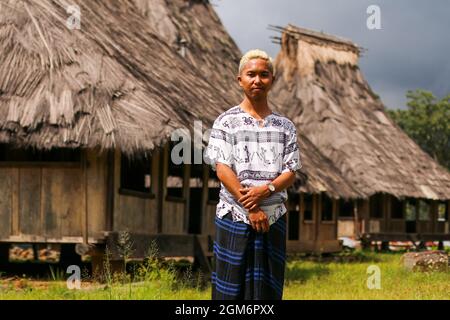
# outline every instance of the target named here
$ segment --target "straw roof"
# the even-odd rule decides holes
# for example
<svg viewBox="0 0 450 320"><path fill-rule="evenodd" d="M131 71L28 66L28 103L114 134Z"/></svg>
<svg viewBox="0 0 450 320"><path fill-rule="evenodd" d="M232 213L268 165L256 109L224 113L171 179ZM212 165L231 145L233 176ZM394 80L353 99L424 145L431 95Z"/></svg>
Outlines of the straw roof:
<svg viewBox="0 0 450 320"><path fill-rule="evenodd" d="M242 93L236 81L237 68L241 53L222 25L211 5L203 1L165 0L142 0L106 2L83 1L79 3L81 15L81 30L71 30L66 27L68 1L22 1L7 0L0 3L0 48L3 54L0 59L0 142L16 146L49 149L53 147L116 148L129 154L152 149L163 142L175 128L186 127L192 130L193 120L201 120L209 127L218 115L241 101ZM330 161L299 132L303 167L298 190L313 193L325 192L333 197L357 197L362 196L347 183ZM274 109L283 113L273 100Z"/></svg>
<svg viewBox="0 0 450 320"><path fill-rule="evenodd" d="M185 57L209 82L227 89L228 97L233 101L233 105L223 105L220 112L224 112L232 106L241 102L243 95L236 78L239 61L242 54L229 34L227 33L212 7L203 1L165 0L133 0L141 10L152 30L163 38L173 49L183 53ZM332 197L355 198L363 196L350 186L329 160L324 157L311 143L306 137L299 133L299 142L303 167L299 175L298 184L296 190L302 192L317 193L324 192ZM270 104L274 110L281 111L277 103L270 98Z"/></svg>
<svg viewBox="0 0 450 320"><path fill-rule="evenodd" d="M275 61L278 79L273 88L274 98L287 116L295 122L299 129L318 149L321 153L331 160L348 182L367 197L378 192L388 193L398 197L411 197L433 199L450 199L450 173L438 164L411 139L387 116L384 106L378 97L371 89L358 67L358 61L360 49L357 45L345 40L289 25L282 30L281 50Z"/></svg>
<svg viewBox="0 0 450 320"><path fill-rule="evenodd" d="M336 199L341 198L347 199L364 198L364 194L360 193L355 187L344 178L338 169L331 160L325 157L312 143L304 134L298 132L298 138L302 167L297 175L297 183L292 187L296 191L310 193L319 193L323 192L329 196Z"/></svg>
<svg viewBox="0 0 450 320"><path fill-rule="evenodd" d="M162 39L181 55L212 84L224 89L227 93L227 99L231 100L231 105L222 106L222 110L241 102L243 95L237 82L238 65L242 54L234 41L226 31L215 11L208 1L198 0L132 0L144 15L149 26L154 33L159 35Z"/></svg>
<svg viewBox="0 0 450 320"><path fill-rule="evenodd" d="M72 30L67 27L67 21L70 16L66 10L71 3L63 0L47 1L4 0L0 4L0 125L0 142L22 147L33 147L41 149L60 147L118 148L127 153L152 149L166 138L174 128L191 127L196 119L211 123L224 105L231 105L227 89L210 82L187 61L150 30L138 8L131 1L78 1L81 14L81 30Z"/></svg>

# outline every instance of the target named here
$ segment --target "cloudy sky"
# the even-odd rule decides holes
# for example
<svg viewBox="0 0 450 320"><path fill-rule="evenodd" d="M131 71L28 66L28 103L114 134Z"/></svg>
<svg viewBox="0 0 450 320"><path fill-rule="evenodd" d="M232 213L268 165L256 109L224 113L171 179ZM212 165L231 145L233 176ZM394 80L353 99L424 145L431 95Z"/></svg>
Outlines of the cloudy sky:
<svg viewBox="0 0 450 320"><path fill-rule="evenodd" d="M450 93L450 0L444 0L323 0L210 0L226 28L242 51L254 48L262 48L275 58L280 46L272 43L269 36L277 36L276 32L268 30L268 24L284 26L290 23L303 27L332 34L349 39L367 50L360 59L360 67L373 90L380 95L387 108L406 108L406 91L421 88L431 91L440 98ZM376 5L380 8L381 30L368 30L367 20L371 14L366 13L369 5Z"/></svg>

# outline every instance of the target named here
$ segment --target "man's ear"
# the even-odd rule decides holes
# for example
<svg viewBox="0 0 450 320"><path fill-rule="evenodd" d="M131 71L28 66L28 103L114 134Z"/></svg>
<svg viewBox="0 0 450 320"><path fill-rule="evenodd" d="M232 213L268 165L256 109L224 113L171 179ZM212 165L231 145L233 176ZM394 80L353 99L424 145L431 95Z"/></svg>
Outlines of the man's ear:
<svg viewBox="0 0 450 320"><path fill-rule="evenodd" d="M242 86L241 81L241 77L239 74L237 77L238 82L240 86L241 88Z"/></svg>

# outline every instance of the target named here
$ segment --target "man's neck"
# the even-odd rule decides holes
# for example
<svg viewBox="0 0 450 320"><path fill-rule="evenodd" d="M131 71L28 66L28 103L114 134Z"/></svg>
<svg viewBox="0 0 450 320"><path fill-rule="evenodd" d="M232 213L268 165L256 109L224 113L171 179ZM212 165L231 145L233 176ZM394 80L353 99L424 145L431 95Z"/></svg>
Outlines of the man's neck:
<svg viewBox="0 0 450 320"><path fill-rule="evenodd" d="M270 114L271 112L267 102L267 99L256 100L252 100L250 99L246 96L240 105L242 109L250 114L256 118L263 118Z"/></svg>

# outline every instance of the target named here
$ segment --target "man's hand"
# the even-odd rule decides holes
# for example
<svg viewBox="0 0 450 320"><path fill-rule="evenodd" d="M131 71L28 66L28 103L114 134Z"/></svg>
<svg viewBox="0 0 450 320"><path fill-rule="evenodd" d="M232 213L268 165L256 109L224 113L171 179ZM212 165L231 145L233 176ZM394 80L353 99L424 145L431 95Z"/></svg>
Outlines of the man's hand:
<svg viewBox="0 0 450 320"><path fill-rule="evenodd" d="M268 232L269 230L269 222L267 217L268 216L264 213L265 212L258 207L256 209L252 210L249 211L249 219L252 227L258 232Z"/></svg>
<svg viewBox="0 0 450 320"><path fill-rule="evenodd" d="M238 190L244 195L237 200L248 210L253 210L257 208L261 201L262 200L266 198L270 195L270 192L267 185L261 185L263 186L258 186L247 188L242 188Z"/></svg>

